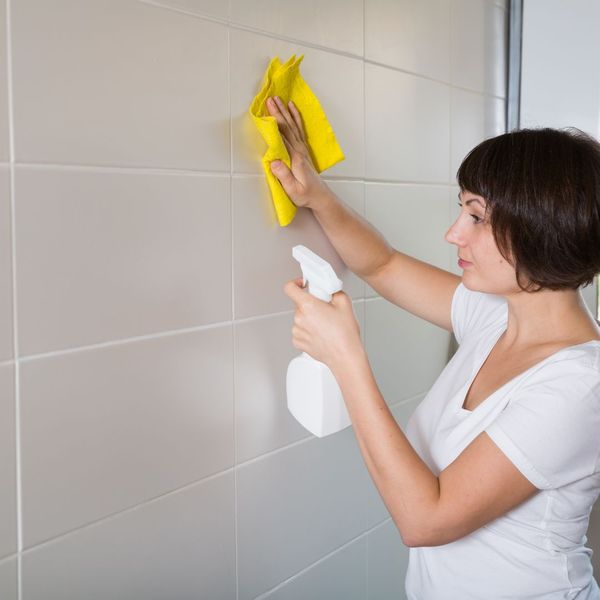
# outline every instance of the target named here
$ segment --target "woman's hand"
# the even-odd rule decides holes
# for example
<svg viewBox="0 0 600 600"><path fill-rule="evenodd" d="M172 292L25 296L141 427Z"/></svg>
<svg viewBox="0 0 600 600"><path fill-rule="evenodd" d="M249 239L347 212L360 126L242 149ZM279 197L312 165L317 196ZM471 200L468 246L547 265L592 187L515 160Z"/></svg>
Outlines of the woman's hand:
<svg viewBox="0 0 600 600"><path fill-rule="evenodd" d="M312 208L324 194L331 194L330 190L314 168L308 149L300 114L293 102L289 101L289 110L280 98L276 96L267 99L266 105L269 112L276 120L283 140L291 159L291 171L283 161L273 161L270 166L272 172L280 182L286 193L296 206Z"/></svg>
<svg viewBox="0 0 600 600"><path fill-rule="evenodd" d="M293 330L293 346L305 352L315 359L326 364L335 374L335 370L344 364L358 353L365 353L360 336L360 329L354 313L351 298L342 291L333 294L331 303L325 302L313 296L302 287L303 278L288 281L284 287L284 293L293 300L296 305Z"/></svg>

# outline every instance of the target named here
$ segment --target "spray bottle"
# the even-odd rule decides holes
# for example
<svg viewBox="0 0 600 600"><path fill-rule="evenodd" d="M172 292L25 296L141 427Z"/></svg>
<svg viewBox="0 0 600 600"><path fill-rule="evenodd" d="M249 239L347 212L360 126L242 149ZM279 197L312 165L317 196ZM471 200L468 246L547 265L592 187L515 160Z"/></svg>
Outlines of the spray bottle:
<svg viewBox="0 0 600 600"><path fill-rule="evenodd" d="M289 363L286 381L288 410L309 431L320 438L341 430L352 424L346 408L342 394L336 379L328 366L304 352ZM336 275L330 264L304 246L298 245L292 249L293 257L300 262L303 276L303 286L308 280L308 290L311 295L330 303L332 294L342 289L342 282Z"/></svg>

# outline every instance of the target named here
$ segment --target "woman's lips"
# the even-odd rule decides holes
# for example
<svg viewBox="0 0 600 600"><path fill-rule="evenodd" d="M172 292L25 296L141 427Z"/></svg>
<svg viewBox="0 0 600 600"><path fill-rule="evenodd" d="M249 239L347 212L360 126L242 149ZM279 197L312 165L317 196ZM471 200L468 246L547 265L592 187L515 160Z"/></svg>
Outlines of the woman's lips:
<svg viewBox="0 0 600 600"><path fill-rule="evenodd" d="M468 267L472 265L474 263L469 262L459 258L458 262L458 266L463 269Z"/></svg>

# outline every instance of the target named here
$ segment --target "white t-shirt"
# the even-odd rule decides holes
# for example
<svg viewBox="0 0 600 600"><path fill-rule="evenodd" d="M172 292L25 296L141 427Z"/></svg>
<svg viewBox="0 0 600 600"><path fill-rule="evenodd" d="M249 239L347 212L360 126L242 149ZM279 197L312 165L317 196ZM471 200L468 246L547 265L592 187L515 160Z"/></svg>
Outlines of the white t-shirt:
<svg viewBox="0 0 600 600"><path fill-rule="evenodd" d="M541 491L514 509L463 538L441 546L411 548L406 583L408 600L552 600L557 599L599 600L600 589L593 577L591 562L592 550L585 547L590 512L600 492L600 341L592 341L560 350L503 385L471 412L462 408L465 396L476 374L507 325L507 306L504 297L470 291L461 283L454 294L452 304L452 324L459 348L408 422L406 434L414 449L429 466L436 476L455 460L477 435L485 431L522 474Z"/></svg>

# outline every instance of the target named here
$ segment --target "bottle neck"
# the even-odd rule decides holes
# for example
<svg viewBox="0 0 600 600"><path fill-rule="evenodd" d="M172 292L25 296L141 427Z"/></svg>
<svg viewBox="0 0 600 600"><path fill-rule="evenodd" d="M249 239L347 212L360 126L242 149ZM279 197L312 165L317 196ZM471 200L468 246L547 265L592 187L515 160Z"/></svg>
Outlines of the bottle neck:
<svg viewBox="0 0 600 600"><path fill-rule="evenodd" d="M308 290L310 294L326 302L330 302L332 297L332 296L317 286L311 285L310 280L308 283Z"/></svg>

